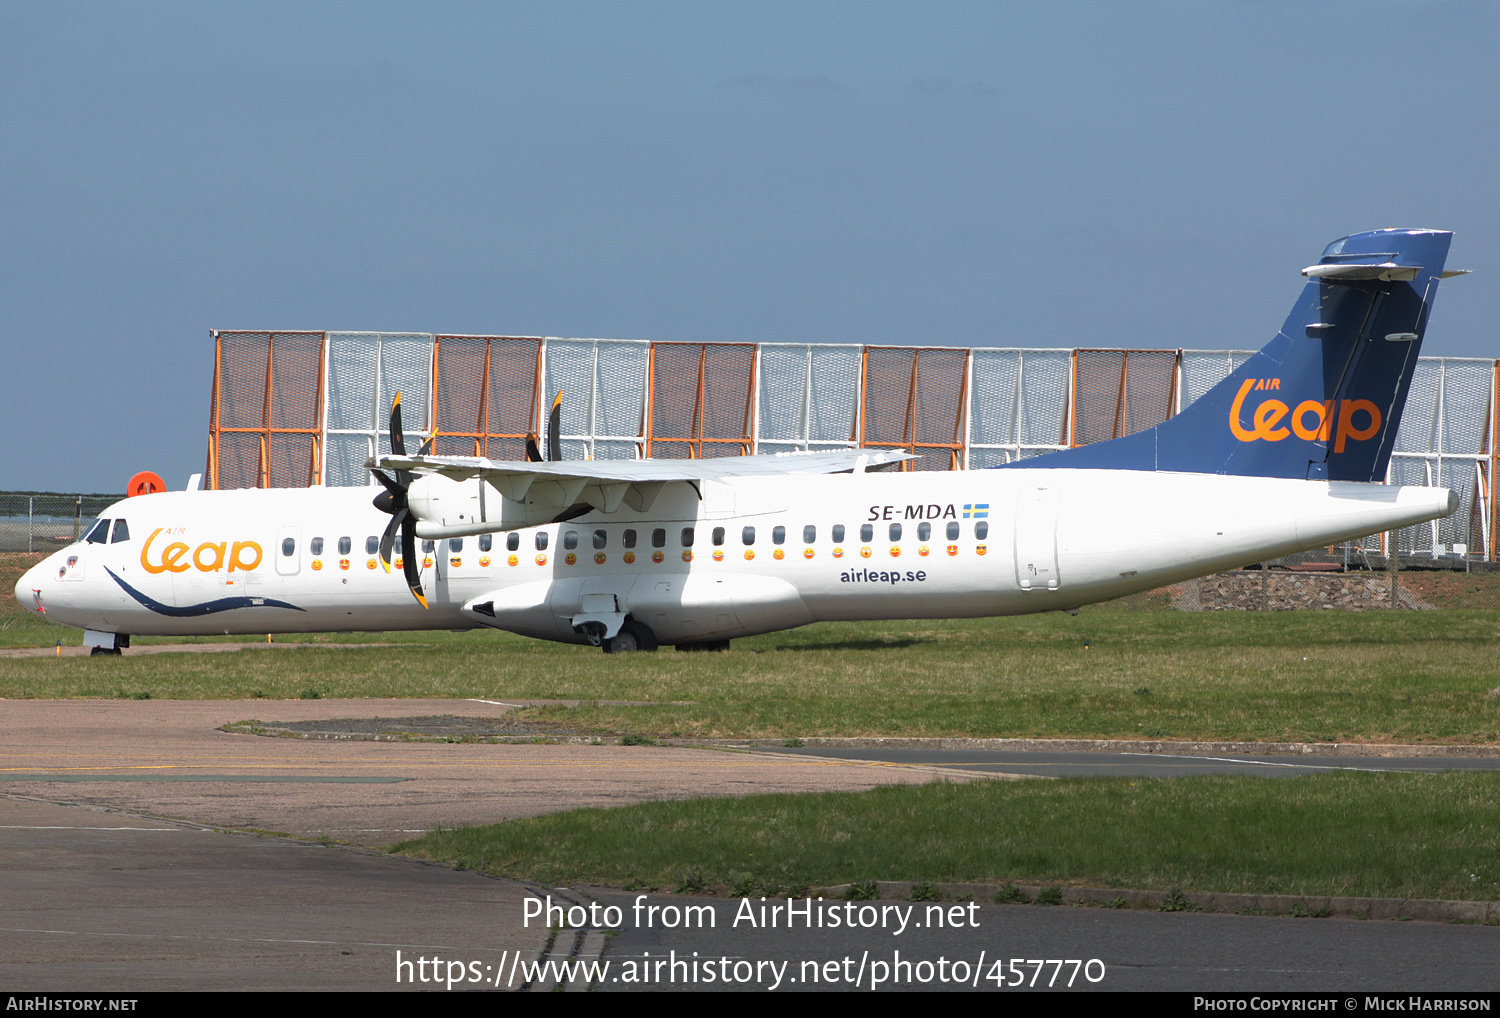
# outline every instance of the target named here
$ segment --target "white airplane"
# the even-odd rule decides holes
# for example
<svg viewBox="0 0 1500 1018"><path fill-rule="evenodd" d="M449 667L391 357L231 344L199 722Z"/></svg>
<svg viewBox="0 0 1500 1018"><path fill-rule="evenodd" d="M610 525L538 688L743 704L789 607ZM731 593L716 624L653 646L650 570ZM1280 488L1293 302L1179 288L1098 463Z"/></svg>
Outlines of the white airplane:
<svg viewBox="0 0 1500 1018"><path fill-rule="evenodd" d="M16 587L17 599L48 618L81 629L95 653L117 653L136 636L492 627L536 638L602 646L605 651L722 648L730 639L825 621L998 616L1064 610L1447 515L1457 506L1450 490L1382 485L1439 278L1452 234L1428 230L1383 230L1347 237L1327 247L1280 333L1233 374L1171 421L1135 435L986 470L933 473L871 471L912 457L898 452L859 450L685 461L560 461L557 403L552 410L547 458L531 441L526 462L406 453L398 397L391 414L392 453L368 463L385 488L371 504L368 489L322 488L155 493L113 504L82 538L25 573ZM411 593L388 575L393 559Z"/></svg>

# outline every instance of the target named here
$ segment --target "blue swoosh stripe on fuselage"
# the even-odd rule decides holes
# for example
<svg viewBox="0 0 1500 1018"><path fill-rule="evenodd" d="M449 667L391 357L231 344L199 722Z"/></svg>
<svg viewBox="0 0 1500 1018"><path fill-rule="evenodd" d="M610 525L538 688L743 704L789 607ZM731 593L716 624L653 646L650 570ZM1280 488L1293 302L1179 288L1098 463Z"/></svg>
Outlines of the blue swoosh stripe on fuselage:
<svg viewBox="0 0 1500 1018"><path fill-rule="evenodd" d="M106 566L105 571L136 601L151 611L170 617L197 617L241 608L258 607L271 607L305 611L300 607L277 599L242 596L228 597L193 605L179 606L166 605L153 599L132 587Z"/></svg>

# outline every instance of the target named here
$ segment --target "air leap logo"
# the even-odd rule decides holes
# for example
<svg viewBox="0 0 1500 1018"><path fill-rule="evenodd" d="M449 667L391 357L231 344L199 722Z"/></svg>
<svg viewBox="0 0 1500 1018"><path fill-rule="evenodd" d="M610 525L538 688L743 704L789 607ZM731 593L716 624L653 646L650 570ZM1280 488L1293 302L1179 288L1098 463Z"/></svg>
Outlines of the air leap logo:
<svg viewBox="0 0 1500 1018"><path fill-rule="evenodd" d="M1253 391L1280 390L1280 379L1252 379L1244 380L1232 405L1229 415L1229 425L1236 439L1242 442L1278 442L1294 434L1305 441L1334 441L1334 453L1343 453L1347 440L1364 441L1374 437L1381 431L1382 416L1378 406L1366 399L1349 400L1303 401L1293 409L1279 399L1265 399L1252 411L1250 428L1245 426L1242 415L1247 396Z"/></svg>

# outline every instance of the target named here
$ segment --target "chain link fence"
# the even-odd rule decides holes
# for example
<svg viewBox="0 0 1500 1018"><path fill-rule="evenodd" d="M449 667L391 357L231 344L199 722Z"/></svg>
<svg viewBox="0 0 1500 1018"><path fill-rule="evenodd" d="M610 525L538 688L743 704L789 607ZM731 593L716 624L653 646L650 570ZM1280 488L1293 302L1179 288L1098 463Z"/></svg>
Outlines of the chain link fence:
<svg viewBox="0 0 1500 1018"><path fill-rule="evenodd" d="M109 506L122 498L119 494L0 493L0 552L47 552L54 551L76 540L88 530L89 524Z"/></svg>

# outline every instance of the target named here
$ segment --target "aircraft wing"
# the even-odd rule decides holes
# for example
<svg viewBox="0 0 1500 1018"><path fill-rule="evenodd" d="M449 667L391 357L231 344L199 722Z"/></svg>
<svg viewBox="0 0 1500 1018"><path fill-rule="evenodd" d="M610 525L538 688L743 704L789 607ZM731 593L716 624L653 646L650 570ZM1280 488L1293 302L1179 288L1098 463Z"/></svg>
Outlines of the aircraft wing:
<svg viewBox="0 0 1500 1018"><path fill-rule="evenodd" d="M368 460L367 468L441 476L455 482L481 478L510 501L547 504L563 511L578 505L588 505L606 512L614 512L622 502L644 512L667 483L681 482L695 485L704 480L864 471L918 458L901 450L843 449L702 459L650 460L494 461L486 458L425 455L385 455Z"/></svg>

